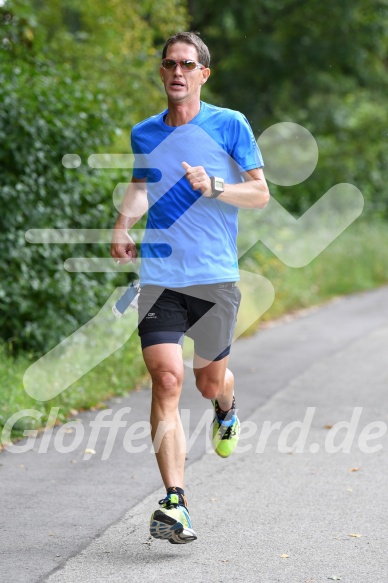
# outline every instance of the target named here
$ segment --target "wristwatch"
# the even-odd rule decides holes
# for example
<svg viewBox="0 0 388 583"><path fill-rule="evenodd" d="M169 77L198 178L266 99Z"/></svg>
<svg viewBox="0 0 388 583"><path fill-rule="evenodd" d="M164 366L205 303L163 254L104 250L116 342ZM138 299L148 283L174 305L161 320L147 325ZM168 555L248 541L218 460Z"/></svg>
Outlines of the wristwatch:
<svg viewBox="0 0 388 583"><path fill-rule="evenodd" d="M224 192L224 179L219 177L211 176L210 178L211 182L212 194L207 198L216 198L221 194Z"/></svg>

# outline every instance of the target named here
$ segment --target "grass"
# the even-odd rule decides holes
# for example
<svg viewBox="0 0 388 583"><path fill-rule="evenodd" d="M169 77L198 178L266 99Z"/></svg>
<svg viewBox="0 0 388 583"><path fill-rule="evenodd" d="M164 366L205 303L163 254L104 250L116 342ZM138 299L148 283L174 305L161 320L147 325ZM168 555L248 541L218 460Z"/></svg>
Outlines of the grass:
<svg viewBox="0 0 388 583"><path fill-rule="evenodd" d="M56 423L62 423L82 411L89 409L97 409L106 407L104 401L115 396L125 395L130 391L136 389L145 377L146 372L136 332L124 346L115 352L64 391L54 398L46 401L38 401L29 396L24 389L23 380L24 373L34 361L26 356L12 358L5 353L4 346L0 347L0 429L14 413L27 409L33 409L42 414L38 420L24 415L13 425L12 436L22 436L25 429L37 429L45 425L52 407L59 407Z"/></svg>
<svg viewBox="0 0 388 583"><path fill-rule="evenodd" d="M272 320L290 312L322 303L334 297L376 288L388 282L388 225L383 222L374 222L358 221L352 225L336 240L332 243L315 259L304 268L289 268L262 245L256 245L241 261L241 267L261 274L271 281L275 289L276 297L270 309L262 316L261 321Z"/></svg>
<svg viewBox="0 0 388 583"><path fill-rule="evenodd" d="M246 327L245 335L257 330L261 322L278 318L286 313L322 303L333 297L375 288L388 282L388 233L387 224L382 222L368 222L359 220L350 227L307 266L302 268L291 268L286 266L259 242L240 261L241 269L265 276L275 288L275 301L259 320ZM26 354L13 358L6 354L4 347L0 345L0 428L15 413L27 409L34 409L42 414L39 420L24 416L16 422L13 431L15 437L23 435L24 429L33 429L44 426L51 408L59 407L57 422L61 423L85 409L105 407L104 401L114 396L126 394L137 387L145 378L146 371L141 355L138 338L136 332L123 346L56 397L47 401L38 401L27 395L23 385L23 375L33 361ZM239 319L251 323L256 301L252 295L243 305ZM107 341L106 334L100 337L100 345Z"/></svg>

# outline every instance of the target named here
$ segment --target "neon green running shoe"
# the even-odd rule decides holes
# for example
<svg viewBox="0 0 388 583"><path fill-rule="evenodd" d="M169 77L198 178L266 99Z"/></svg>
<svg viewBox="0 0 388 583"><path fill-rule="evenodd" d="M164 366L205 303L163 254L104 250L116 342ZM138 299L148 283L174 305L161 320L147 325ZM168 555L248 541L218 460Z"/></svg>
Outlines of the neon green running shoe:
<svg viewBox="0 0 388 583"><path fill-rule="evenodd" d="M155 511L152 515L150 521L150 532L151 536L158 539L167 540L173 544L185 544L194 541L197 537L192 527L190 516L188 511L184 506L180 504L179 496L176 494L168 494L165 498L159 501L161 508Z"/></svg>
<svg viewBox="0 0 388 583"><path fill-rule="evenodd" d="M212 444L216 453L221 457L225 458L230 456L233 452L238 444L240 432L240 423L236 413L233 414L230 419L219 420L216 413L215 414L212 427ZM215 401L212 401L214 407L215 409Z"/></svg>

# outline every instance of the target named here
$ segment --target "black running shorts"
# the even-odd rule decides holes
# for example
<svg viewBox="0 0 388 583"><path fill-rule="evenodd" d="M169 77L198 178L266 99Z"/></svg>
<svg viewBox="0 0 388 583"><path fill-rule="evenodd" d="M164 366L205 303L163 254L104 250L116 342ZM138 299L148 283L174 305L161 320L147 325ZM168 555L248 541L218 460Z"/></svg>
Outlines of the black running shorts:
<svg viewBox="0 0 388 583"><path fill-rule="evenodd" d="M160 286L144 285L141 289L139 300L139 319L138 330L141 341L142 349L155 344L172 343L183 344L184 334L193 339L196 355L211 361L220 360L229 354L241 298L241 293L235 282L224 282L224 283L200 285L169 289Z"/></svg>

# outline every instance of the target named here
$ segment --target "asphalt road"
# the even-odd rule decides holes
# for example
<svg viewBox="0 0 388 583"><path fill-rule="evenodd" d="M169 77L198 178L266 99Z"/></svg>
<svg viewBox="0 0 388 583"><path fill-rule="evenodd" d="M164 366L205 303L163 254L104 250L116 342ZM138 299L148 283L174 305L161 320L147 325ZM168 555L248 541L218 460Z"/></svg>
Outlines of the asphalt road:
<svg viewBox="0 0 388 583"><path fill-rule="evenodd" d="M349 583L388 582L387 530L388 496L387 482L388 288L340 299L260 331L256 336L236 342L230 362L236 377L236 397L243 429L239 450L225 461L211 452L205 426L196 437L197 424L210 421L210 408L193 387L191 370L187 372L181 404L190 442L186 486L192 519L199 539L192 544L177 546L149 538L148 518L164 493L148 437L142 436L148 417L150 390L145 388L111 404L104 421L117 417L112 428L101 428L95 444L89 437L100 423L97 411L81 415L73 427L57 428L35 439L33 450L22 453L3 452L0 456L1 529L0 534L0 580L5 583L70 583L174 581L191 582L319 583L333 579ZM59 445L73 447L68 453L57 452ZM85 449L93 449L96 454L85 454ZM123 428L117 425L121 414Z"/></svg>

